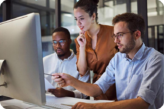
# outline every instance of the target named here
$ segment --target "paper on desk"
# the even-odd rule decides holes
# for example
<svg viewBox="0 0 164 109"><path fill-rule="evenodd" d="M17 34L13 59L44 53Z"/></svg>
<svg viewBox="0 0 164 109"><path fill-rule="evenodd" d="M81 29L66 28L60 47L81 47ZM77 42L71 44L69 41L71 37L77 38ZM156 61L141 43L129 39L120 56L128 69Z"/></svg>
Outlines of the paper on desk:
<svg viewBox="0 0 164 109"><path fill-rule="evenodd" d="M101 103L114 102L113 100L88 100L82 99L78 99L75 101L71 100L73 101L69 100L69 101L64 103L64 104L69 105L74 105L78 102L91 103Z"/></svg>
<svg viewBox="0 0 164 109"><path fill-rule="evenodd" d="M55 87L51 84L50 83L46 78L45 81L45 90L48 91L48 89L55 89Z"/></svg>
<svg viewBox="0 0 164 109"><path fill-rule="evenodd" d="M50 95L46 94L46 105L52 106L53 105L55 104L53 103L58 104L73 105L74 105L78 102L93 103L102 103L111 102L115 102L111 100L91 100L83 99L68 97L64 97L58 98L52 95Z"/></svg>

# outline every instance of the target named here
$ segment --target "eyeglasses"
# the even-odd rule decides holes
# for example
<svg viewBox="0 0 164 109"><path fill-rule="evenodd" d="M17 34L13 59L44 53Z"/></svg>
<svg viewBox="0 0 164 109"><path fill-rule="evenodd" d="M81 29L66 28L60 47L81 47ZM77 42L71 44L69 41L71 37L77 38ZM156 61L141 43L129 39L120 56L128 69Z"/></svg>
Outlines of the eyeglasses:
<svg viewBox="0 0 164 109"><path fill-rule="evenodd" d="M120 40L122 39L123 35L127 33L132 33L130 32L120 32L115 35L114 33L112 36L112 37L115 41L116 38Z"/></svg>
<svg viewBox="0 0 164 109"><path fill-rule="evenodd" d="M59 41L53 41L53 45L56 46L57 46L58 43L62 46L65 44L66 40L61 40Z"/></svg>

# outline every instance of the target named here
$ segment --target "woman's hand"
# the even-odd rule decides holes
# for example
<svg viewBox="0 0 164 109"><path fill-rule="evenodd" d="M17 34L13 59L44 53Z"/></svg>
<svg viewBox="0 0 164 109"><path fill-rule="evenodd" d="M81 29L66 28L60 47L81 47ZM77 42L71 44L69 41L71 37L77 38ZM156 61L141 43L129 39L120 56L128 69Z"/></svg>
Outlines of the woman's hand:
<svg viewBox="0 0 164 109"><path fill-rule="evenodd" d="M81 47L85 47L86 45L86 41L85 34L84 36L85 31L81 31L79 34L79 36L77 38L78 43L80 46Z"/></svg>

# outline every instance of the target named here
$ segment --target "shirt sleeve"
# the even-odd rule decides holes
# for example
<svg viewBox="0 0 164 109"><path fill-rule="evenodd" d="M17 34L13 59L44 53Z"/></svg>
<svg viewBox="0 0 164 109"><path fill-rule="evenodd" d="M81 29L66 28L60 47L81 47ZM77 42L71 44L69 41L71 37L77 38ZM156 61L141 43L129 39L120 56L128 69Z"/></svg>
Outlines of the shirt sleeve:
<svg viewBox="0 0 164 109"><path fill-rule="evenodd" d="M164 76L163 78L164 68L164 59L163 55L158 55L154 57L153 56L153 60L152 58L148 63L149 63L146 70L143 75L143 79L141 83L141 86L138 92L137 96L141 97L142 99L151 105L153 105L155 101L155 99L159 99L160 103L158 103L158 107L159 106L163 104L163 98L158 96L163 96L163 86L164 82L163 84Z"/></svg>
<svg viewBox="0 0 164 109"><path fill-rule="evenodd" d="M114 61L116 59L112 58L110 62L106 68L105 72L103 74L94 84L97 84L99 86L103 93L104 93L108 90L111 85L115 83L115 69L114 64L115 66Z"/></svg>

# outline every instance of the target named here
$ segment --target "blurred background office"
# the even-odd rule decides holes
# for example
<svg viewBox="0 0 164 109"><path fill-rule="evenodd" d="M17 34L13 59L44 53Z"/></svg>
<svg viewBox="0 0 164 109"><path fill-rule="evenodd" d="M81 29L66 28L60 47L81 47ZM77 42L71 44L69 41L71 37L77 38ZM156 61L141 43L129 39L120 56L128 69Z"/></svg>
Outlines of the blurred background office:
<svg viewBox="0 0 164 109"><path fill-rule="evenodd" d="M41 24L42 43L43 53L43 57L53 52L53 48L51 42L51 35L54 28L62 26L70 30L72 42L71 47L76 53L76 50L74 40L78 35L80 30L79 29L74 19L73 10L73 8L74 4L79 0L6 0L2 5L0 8L0 22L24 15L29 13L36 12L40 14ZM141 15L142 15L146 22L147 27L146 29L145 36L143 40L146 45L150 47L153 47L160 52L164 54L164 6L160 0L99 0L98 11L98 22L101 24L112 25L112 20L115 15L127 12L133 13L137 13ZM12 29L7 31L12 32Z"/></svg>

